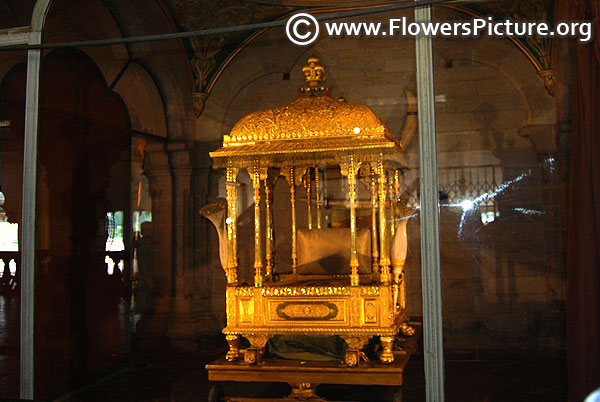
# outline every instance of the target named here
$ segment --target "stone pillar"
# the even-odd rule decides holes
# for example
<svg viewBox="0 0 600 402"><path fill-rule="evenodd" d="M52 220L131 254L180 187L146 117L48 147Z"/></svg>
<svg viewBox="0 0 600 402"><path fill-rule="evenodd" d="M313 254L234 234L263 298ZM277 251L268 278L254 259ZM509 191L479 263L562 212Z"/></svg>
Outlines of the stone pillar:
<svg viewBox="0 0 600 402"><path fill-rule="evenodd" d="M212 161L208 153L217 149L223 144L219 141L208 142L195 143L192 161L194 169L192 180L193 184L192 191L193 199L192 218L194 233L194 305L195 317L198 323L199 329L198 333L202 335L220 335L223 326L216 317L213 301L217 291L224 299L225 288L215 288L220 281L214 280L213 275L224 275L219 261L211 260L211 246L218 250L219 244L210 244L209 230L213 230L211 223L197 212L217 196L218 189L214 189L216 177L223 173L217 172L212 168Z"/></svg>
<svg viewBox="0 0 600 402"><path fill-rule="evenodd" d="M192 170L190 154L190 143L182 141L168 143L167 148L173 183L173 230L172 234L173 250L172 258L173 274L173 292L172 315L168 333L170 340L185 342L192 339L197 331L192 309L193 285L193 277L192 260L193 247L192 243L191 184ZM166 232L162 236L169 236Z"/></svg>
<svg viewBox="0 0 600 402"><path fill-rule="evenodd" d="M167 329L171 311L172 281L172 240L170 235L172 231L172 181L167 154L164 149L164 144L150 141L145 148L145 162L144 171L149 181L149 188L152 201L152 234L150 239L154 242L150 245L155 251L153 261L147 261L153 265L151 269L153 276L151 280L154 291L152 303L153 307L143 313L138 332L145 342L154 338L164 338L167 334Z"/></svg>
<svg viewBox="0 0 600 402"><path fill-rule="evenodd" d="M208 172L206 168L198 169L196 162L194 144L189 142L180 141L171 142L167 145L173 185L173 231L172 235L173 249L173 291L172 314L168 334L171 342L181 346L196 347L196 342L201 335L216 331L215 318L210 311L210 304L206 294L206 283L202 277L200 267L204 256L196 254L196 242L206 238L206 233L199 233L199 227L200 217L195 199L196 194L205 194L208 186ZM195 188L198 183L202 188ZM204 302L197 304L197 299Z"/></svg>
<svg viewBox="0 0 600 402"><path fill-rule="evenodd" d="M208 202L210 163L208 156L210 145L182 141L170 142L167 146L173 185L173 231L172 235L173 249L173 291L172 314L168 334L171 342L183 347L196 347L198 339L207 335L214 335L220 331L220 325L211 309L211 280L208 265L209 256L208 243L208 227L197 211Z"/></svg>

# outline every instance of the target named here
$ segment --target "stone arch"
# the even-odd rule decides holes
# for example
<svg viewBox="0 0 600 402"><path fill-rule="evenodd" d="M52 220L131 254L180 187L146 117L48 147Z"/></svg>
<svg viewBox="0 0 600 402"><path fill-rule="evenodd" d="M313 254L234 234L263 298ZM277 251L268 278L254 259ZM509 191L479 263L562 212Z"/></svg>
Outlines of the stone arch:
<svg viewBox="0 0 600 402"><path fill-rule="evenodd" d="M529 59L530 57L511 40L507 39L509 47L507 54L509 62L502 63L503 57L499 62L498 58L489 59L483 50L488 46L480 45L476 48L478 53L472 56L480 62L496 69L508 79L518 91L527 113L523 125L537 124L541 121L545 121L550 117L553 104L550 95L544 102L534 101L528 93L535 92L535 97L539 100L544 88L544 81L535 73L535 79L530 79L536 71L534 66ZM233 74L226 73L230 64L235 64L235 59L241 56L249 48L256 50L255 41L260 41L264 46L267 41L261 40L262 35L273 37L272 33L280 31L282 37L284 32L279 29L271 29L258 33L240 46L233 56L226 60L225 65L220 68L220 74L211 87L211 94L205 108L206 114L205 121L199 122L198 133L206 133L207 120L213 120L218 109L225 106L216 104L210 100L214 92L218 92L219 80L225 79ZM436 9L435 18L442 20L441 16L451 15L464 17L465 15L472 16L468 12L458 8L441 6ZM238 76L248 79L252 73L254 66L251 62L249 69L236 71ZM412 18L412 10L406 10L408 18ZM274 73L274 70L265 70L264 74ZM523 75L523 71L527 71L527 74ZM252 80L259 78L253 77Z"/></svg>
<svg viewBox="0 0 600 402"><path fill-rule="evenodd" d="M52 256L47 270L36 272L36 299L40 302L36 308L36 354L54 353L57 358L36 360L37 375L47 369L46 375L37 377L36 385L40 397L47 397L62 391L69 377L68 366L76 360L83 365L94 360L108 348L114 350L112 341L105 343L93 335L88 338L83 335L77 339L83 344L95 346L80 352L77 358L69 359L64 352L70 347L69 332L83 328L82 310L78 309L79 318L73 321L56 309L48 308L50 300L73 306L84 306L82 294L75 289L90 289L87 283L94 283L98 289L113 291L114 287L108 285L102 269L104 245L103 212L129 209L128 151L130 144L130 126L125 106L119 96L109 91L103 76L98 68L86 54L77 50L62 50L47 54L44 60L40 104L40 132L39 137L36 229L38 246ZM9 109L4 111L18 139L17 144L22 147L24 128L24 113L25 91L21 91L26 80L25 65L21 64L14 69L17 75L7 83L10 88L10 101L2 103ZM113 324L118 318L112 308L104 312L93 310L100 315L111 317ZM62 256L69 253L72 263L76 259L90 261L89 266L79 262L72 265ZM63 333L46 336L56 324L63 329ZM77 249L91 252L96 256L85 260ZM12 171L22 169L22 165L16 160ZM100 281L84 279L92 277L92 272L100 277ZM20 181L12 184L17 191L22 185ZM100 334L91 327L88 334ZM59 367L51 366L55 360ZM13 176L22 177L22 172ZM91 296L91 300L102 300ZM74 271L73 266L82 268Z"/></svg>
<svg viewBox="0 0 600 402"><path fill-rule="evenodd" d="M167 132L166 112L162 96L154 79L142 64L132 60L130 51L124 44L108 46L83 47L79 49L91 59L101 72L108 86L120 95L128 110L133 130L166 138ZM121 29L108 7L100 0L91 0L87 2L80 2L73 4L54 0L49 12L45 29L45 41L52 42L61 42L102 37L112 38L122 36Z"/></svg>
<svg viewBox="0 0 600 402"><path fill-rule="evenodd" d="M554 123L554 101L545 88L543 80L538 76L536 68L529 59L527 55L508 38L490 38L485 36L474 39L460 39L472 41L473 45L468 54L452 54L447 48L445 53L442 48L435 45L443 40L451 41L457 39L449 39L435 38L434 43L434 50L439 58L443 58L444 62L453 61L460 63L472 62L492 68L508 80L518 93L527 114L521 125ZM435 19L441 21L464 19L466 16L471 17L468 13L452 8L440 7L435 14ZM438 59L435 67L440 68L442 60Z"/></svg>
<svg viewBox="0 0 600 402"><path fill-rule="evenodd" d="M165 109L163 100L153 78L143 66L136 62L131 62L128 66L124 67L123 74L116 80L112 82L113 90L120 95L124 101L130 116L132 129L141 133L167 138L167 122Z"/></svg>
<svg viewBox="0 0 600 402"><path fill-rule="evenodd" d="M33 32L42 32L44 28L45 23L47 14L52 0L37 0L32 14L31 25Z"/></svg>
<svg viewBox="0 0 600 402"><path fill-rule="evenodd" d="M405 104L402 94L404 87L415 88L414 44L410 39L374 39L322 38L309 48L298 48L288 43L282 30L273 28L243 48L222 73L207 100L204 114L197 122L197 139L219 141L242 116L256 110L284 104L294 99L296 90L302 79L300 69L307 55L316 53L328 69L327 85L332 89L334 96L343 95L346 99L367 104L389 125L392 132L399 133L404 122ZM530 125L554 125L554 103L532 65L522 51L507 40L481 37L469 39L472 43L467 47L453 39L435 38L436 81L443 78L447 61L452 61L458 66L468 63L480 68L481 78L489 80L487 84L501 87L508 107L496 107L498 124L504 125L503 130L510 130L510 142L521 148L530 147L529 142L517 134L521 128ZM440 19L461 16L457 11L444 9ZM409 159L416 163L416 145L408 153ZM438 124L440 132L457 130ZM471 130L476 130L482 123L473 122ZM288 82L282 79L284 73L291 73ZM464 54L455 53L456 48L462 46ZM444 107L440 103L439 115L443 115ZM388 14L377 15L383 22ZM495 160L493 155L487 155L487 161ZM410 11L406 11L406 18L412 18Z"/></svg>
<svg viewBox="0 0 600 402"><path fill-rule="evenodd" d="M10 75L12 70L18 65L22 63L26 60L26 54L19 52L15 52L10 54L9 54L4 57L0 60L0 82L2 82Z"/></svg>
<svg viewBox="0 0 600 402"><path fill-rule="evenodd" d="M174 140L188 141L192 140L195 127L194 107L192 98L193 86L193 79L186 51L181 40L169 41L145 42L127 45L128 52L131 58L144 67L147 72L153 79L164 103L167 130L169 139ZM143 7L127 2L112 0L104 1L124 35L131 36L154 34L158 32L176 32L177 28L167 10L157 2L144 2Z"/></svg>
<svg viewBox="0 0 600 402"><path fill-rule="evenodd" d="M26 7L25 5L24 10L31 10L30 23L31 28L34 33L41 34L42 30L43 30L47 15L52 0L36 0L35 4L31 3L31 8ZM0 82L4 80L9 71L19 64L26 60L26 52L5 52L0 60Z"/></svg>
<svg viewBox="0 0 600 402"><path fill-rule="evenodd" d="M131 60L128 48L124 44L108 46L80 48L98 67L108 85L114 88L126 104L131 120L133 130L167 138L166 117L164 103L154 79L142 65ZM44 29L44 42L62 42L103 37L109 38L122 36L121 30L111 12L101 0L93 0L74 4L57 1L46 0L38 2L31 22L35 30ZM15 65L25 60L25 54L16 52L3 58L0 64L0 78L4 77ZM51 51L45 51L46 55Z"/></svg>

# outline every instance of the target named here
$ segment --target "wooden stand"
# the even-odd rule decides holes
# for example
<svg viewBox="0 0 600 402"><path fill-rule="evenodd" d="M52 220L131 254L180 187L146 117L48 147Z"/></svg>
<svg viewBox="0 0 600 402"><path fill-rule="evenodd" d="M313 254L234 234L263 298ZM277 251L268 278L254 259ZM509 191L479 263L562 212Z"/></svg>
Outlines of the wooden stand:
<svg viewBox="0 0 600 402"><path fill-rule="evenodd" d="M383 364L378 361L374 362L366 362L362 361L355 367L349 367L342 363L287 360L277 360L265 359L259 364L250 364L242 362L229 362L224 357L206 365L209 381L271 382L287 382L293 389L287 398L270 398L234 397L228 398L221 395L214 389L210 391L214 401L209 398L209 402L220 400L232 402L239 401L249 402L258 401L296 401L300 400L321 401L326 401L315 393L315 389L320 384L340 384L363 385L399 386L403 384L404 370L410 357L414 352L421 333L422 328L420 323L413 322L409 323L415 330L415 335L407 337L398 334L395 342L397 346L394 351L394 361L390 364ZM401 400L395 397L395 402Z"/></svg>

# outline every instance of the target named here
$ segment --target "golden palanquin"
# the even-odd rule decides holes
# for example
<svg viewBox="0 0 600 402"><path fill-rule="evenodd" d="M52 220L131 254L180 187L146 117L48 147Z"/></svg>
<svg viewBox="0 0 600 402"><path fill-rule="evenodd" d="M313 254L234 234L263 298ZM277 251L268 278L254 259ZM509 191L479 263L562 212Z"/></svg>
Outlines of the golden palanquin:
<svg viewBox="0 0 600 402"><path fill-rule="evenodd" d="M361 349L373 335L380 336L382 351L380 360L385 363L393 362L392 341L398 330L409 336L413 330L407 325L408 311L405 301L403 266L406 253L406 222L400 220L398 201L401 195L399 182L403 145L367 106L333 99L322 83L325 79L324 70L317 58L311 57L303 68L307 85L300 89L300 97L287 106L256 112L241 119L224 139L222 148L210 154L216 168L225 168L227 183L226 244L221 244L222 264L227 276L227 326L223 330L229 344L228 360L238 360L240 335L251 342L244 355L244 362L255 363L260 360L266 343L273 335L297 334L314 335L340 335L348 344L345 360L350 367L358 364ZM245 168L252 181L254 193L254 284L242 286L238 280L238 213L237 209L238 173ZM291 273L279 273L275 261L273 198L274 182L283 175L288 183L291 212ZM345 195L337 204L347 206L349 217L346 228L322 222L323 203L322 188L326 172L335 170L343 178ZM297 187L306 189L302 205L307 211L307 227L299 230L297 219ZM402 138L410 141L416 127L416 112L410 107ZM360 228L357 223L357 209L368 212L368 228ZM357 198L359 179L364 181L368 199L361 200ZM261 218L261 201L264 197L264 223Z"/></svg>

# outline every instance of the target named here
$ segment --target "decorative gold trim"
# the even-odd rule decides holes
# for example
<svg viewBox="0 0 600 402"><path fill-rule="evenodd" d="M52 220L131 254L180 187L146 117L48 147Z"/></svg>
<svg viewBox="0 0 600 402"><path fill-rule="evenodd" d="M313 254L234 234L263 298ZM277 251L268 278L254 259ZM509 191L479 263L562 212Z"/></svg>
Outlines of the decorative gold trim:
<svg viewBox="0 0 600 402"><path fill-rule="evenodd" d="M316 203L317 225L317 229L321 229L322 228L321 221L321 213L320 209L321 205L321 201L320 180L320 172L318 166L314 168L315 172L315 183L316 199Z"/></svg>
<svg viewBox="0 0 600 402"><path fill-rule="evenodd" d="M288 297L311 296L346 296L350 295L350 289L346 287L269 287L261 289L261 294L266 297L273 297L284 296Z"/></svg>
<svg viewBox="0 0 600 402"><path fill-rule="evenodd" d="M210 153L216 168L229 166L230 161L234 163L233 167L245 167L252 164L257 157L272 167L284 167L290 165L290 156L304 164L314 165L319 163L332 164L341 157L353 152L358 162L375 162L378 155L384 153L387 159L395 161L400 164L404 164L404 157L399 153L400 147L396 141L385 136L380 137L363 138L358 137L339 139L316 138L311 141L302 140L290 142L279 141L271 143L249 144L230 146L225 146L216 151Z"/></svg>
<svg viewBox="0 0 600 402"><path fill-rule="evenodd" d="M286 327L251 327L251 326L240 328L236 327L232 328L227 327L222 330L222 334L241 334L245 337L251 334L269 334L273 335L280 334L284 334L313 333L321 335L351 334L354 335L377 335L393 337L398 331L398 326L388 327L383 327L379 326L356 328L342 327L322 327L324 326L314 327L308 326L306 322L298 323L298 326L292 326L290 322L286 322Z"/></svg>
<svg viewBox="0 0 600 402"><path fill-rule="evenodd" d="M340 309L335 302L323 300L304 300L300 301L289 300L281 302L278 302L275 308L275 312L278 318L293 321L325 321L334 319L340 315Z"/></svg>
<svg viewBox="0 0 600 402"><path fill-rule="evenodd" d="M380 292L380 286L361 286L360 289L360 295L363 296L379 296Z"/></svg>
<svg viewBox="0 0 600 402"><path fill-rule="evenodd" d="M239 286L235 288L235 295L237 296L241 296L245 297L250 296L254 296L255 291L253 287L241 287Z"/></svg>

